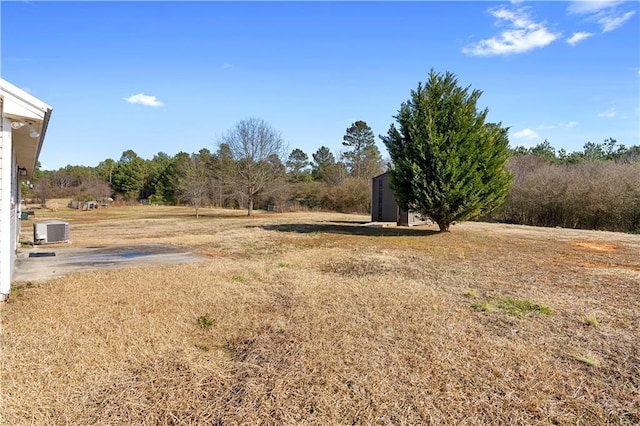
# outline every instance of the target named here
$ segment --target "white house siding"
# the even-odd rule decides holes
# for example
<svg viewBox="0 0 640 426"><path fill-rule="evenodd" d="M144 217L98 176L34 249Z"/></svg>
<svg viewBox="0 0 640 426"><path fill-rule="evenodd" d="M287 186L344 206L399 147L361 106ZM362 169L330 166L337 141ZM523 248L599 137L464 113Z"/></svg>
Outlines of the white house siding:
<svg viewBox="0 0 640 426"><path fill-rule="evenodd" d="M17 162L13 148L13 144L9 121L3 119L0 129L0 301L2 298L1 294L9 294L10 280L13 275L20 231L20 198Z"/></svg>
<svg viewBox="0 0 640 426"><path fill-rule="evenodd" d="M0 96L0 242L3 241L3 230L2 224L3 218L2 212L4 211L3 198L2 194L5 192L1 190L3 182L3 167L2 163L5 132L3 109L3 100ZM5 298L1 295L8 293L3 286L5 279L3 272L5 268L5 263L3 260L3 249L1 242L0 244L0 302Z"/></svg>
<svg viewBox="0 0 640 426"><path fill-rule="evenodd" d="M11 173L12 169L11 128L8 120L2 118L2 124L0 144L0 300L4 298L9 293L13 268L13 263L15 259L15 248L14 227L11 223L13 217L11 201L12 195L12 179Z"/></svg>
<svg viewBox="0 0 640 426"><path fill-rule="evenodd" d="M18 178L17 163L13 149L11 152L11 163L10 172L13 178L14 179L10 179L11 187L11 198L10 202L11 204L9 224L10 222L10 231L9 246L11 260L10 261L10 277L13 277L18 246L20 225L20 217L18 213L20 208L20 202L18 189L20 184Z"/></svg>
<svg viewBox="0 0 640 426"><path fill-rule="evenodd" d="M34 171L51 113L51 107L23 90L0 78L0 301L6 300L9 295L19 239L20 225L20 183L18 173L18 165L27 171L27 176ZM13 129L11 126L12 121L23 123L23 128ZM37 138L32 138L29 133L31 128L40 134ZM28 123L30 127L25 127L24 123Z"/></svg>

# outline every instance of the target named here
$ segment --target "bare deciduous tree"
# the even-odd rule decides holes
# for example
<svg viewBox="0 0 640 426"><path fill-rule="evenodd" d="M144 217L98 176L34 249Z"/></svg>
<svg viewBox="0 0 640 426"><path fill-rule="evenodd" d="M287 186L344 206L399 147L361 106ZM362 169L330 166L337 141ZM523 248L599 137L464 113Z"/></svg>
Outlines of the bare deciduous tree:
<svg viewBox="0 0 640 426"><path fill-rule="evenodd" d="M511 158L509 166L515 175L515 179L505 203L502 208L505 221L536 226L558 226L576 228L631 232L639 232L640 225L640 164L617 162L613 160L585 161L574 164L554 164L536 155L526 154Z"/></svg>
<svg viewBox="0 0 640 426"><path fill-rule="evenodd" d="M178 180L178 192L182 198L193 206L195 210L196 218L199 218L199 209L208 198L210 193L210 176L205 163L198 154L193 154L188 161L182 164L180 168L180 176Z"/></svg>
<svg viewBox="0 0 640 426"><path fill-rule="evenodd" d="M227 145L233 158L235 167L232 168L230 178L240 192L247 200L247 208L248 216L252 215L255 199L260 195L264 194L270 190L270 185L281 178L283 170L274 163L273 159L285 157L286 148L281 135L262 119L250 118L239 122L222 137L220 145Z"/></svg>

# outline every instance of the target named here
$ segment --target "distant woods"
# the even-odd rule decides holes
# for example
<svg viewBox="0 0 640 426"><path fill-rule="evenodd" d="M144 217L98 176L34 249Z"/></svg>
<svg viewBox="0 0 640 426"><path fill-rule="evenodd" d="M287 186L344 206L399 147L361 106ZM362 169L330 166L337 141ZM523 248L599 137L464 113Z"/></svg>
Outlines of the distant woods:
<svg viewBox="0 0 640 426"><path fill-rule="evenodd" d="M69 166L53 171L36 170L30 187L23 186L23 195L35 202L44 203L49 198L71 198L78 201L102 200L111 198L117 203L142 203L193 206L197 216L201 207L216 207L246 209L250 215L254 208L275 211L311 210L315 209L345 212L367 213L370 209L370 182L372 177L384 172L384 163L375 142L373 133L365 122L359 120L346 130L342 152L333 152L324 145L310 156L300 149L286 150L279 133L262 120L252 118L239 122L222 137L215 151L204 148L195 153L180 152L172 156L162 152L149 159L140 158L134 150L126 150L118 160L106 159L95 167Z"/></svg>
<svg viewBox="0 0 640 426"><path fill-rule="evenodd" d="M490 216L494 219L518 224L630 232L640 232L640 146L627 147L610 138L600 144L589 142L584 145L584 150L568 154L563 150L556 151L548 141L528 149L521 147L514 149L508 165L514 175L514 180L503 206Z"/></svg>
<svg viewBox="0 0 640 426"><path fill-rule="evenodd" d="M507 167L514 173L514 179L504 204L484 219L520 224L632 232L640 232L640 146L625 147L612 138L600 143L587 142L582 151L570 153L553 148L547 140L532 148L512 148ZM238 177L238 167L248 160L232 150L228 144L221 142L214 152L204 148L195 153L180 152L172 156L162 152L149 159L143 159L132 150L125 151L118 160L106 159L94 167L70 165L54 171L36 170L30 188L23 186L23 195L38 204L52 198L69 198L79 201L101 200L111 198L120 203L137 203L141 200L152 204L189 205L195 208L212 207L247 209L249 201L245 184ZM309 154L298 148L264 156L261 171L269 178L265 186L254 195L254 208L279 211L320 210L369 214L371 198L370 182L372 177L385 171L385 165L365 122L355 122L345 133L342 152L332 152L326 145Z"/></svg>

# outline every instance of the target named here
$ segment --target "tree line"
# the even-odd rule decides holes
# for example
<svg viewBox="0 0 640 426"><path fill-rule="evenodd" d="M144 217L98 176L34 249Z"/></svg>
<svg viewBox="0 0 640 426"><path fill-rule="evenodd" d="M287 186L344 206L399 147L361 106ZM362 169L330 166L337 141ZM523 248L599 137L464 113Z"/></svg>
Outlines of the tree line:
<svg viewBox="0 0 640 426"><path fill-rule="evenodd" d="M197 217L201 207L220 207L246 209L250 216L255 208L284 210L313 209L366 213L370 211L370 182L372 177L383 172L385 165L371 129L365 121L356 121L346 130L342 144L345 150L336 154L324 145L310 156L298 147L288 152L280 133L262 119L250 118L239 122L223 136L214 152L204 148L195 153L179 152L173 156L160 152L150 159L144 159L133 150L124 151L118 160L106 159L94 167L69 165L52 171L36 169L30 187L22 188L27 197L43 204L49 198L70 198L83 202L110 198L118 203L137 203L142 201L153 204L181 205L188 204L194 207Z"/></svg>
<svg viewBox="0 0 640 426"><path fill-rule="evenodd" d="M568 154L563 150L555 150L547 140L531 148L516 147L513 152L507 166L514 176L514 180L503 205L489 217L497 220L518 224L630 232L640 232L640 146L627 147L610 138L601 143L586 142L583 150Z"/></svg>

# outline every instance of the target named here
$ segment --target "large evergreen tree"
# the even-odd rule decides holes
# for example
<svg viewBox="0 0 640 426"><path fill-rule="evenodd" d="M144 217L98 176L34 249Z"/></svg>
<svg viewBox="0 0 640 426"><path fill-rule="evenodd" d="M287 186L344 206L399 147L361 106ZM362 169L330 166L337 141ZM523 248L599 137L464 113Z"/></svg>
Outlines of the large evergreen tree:
<svg viewBox="0 0 640 426"><path fill-rule="evenodd" d="M459 87L455 74L447 72L443 75L431 70L427 84L419 83L416 90L412 90L410 99L402 104L396 119L399 128L392 124L386 137L381 137L389 152L393 165L390 175L390 185L400 206L404 209L412 210L429 217L437 223L441 231L448 231L451 223L472 218L491 211L503 202L511 184L512 177L505 167L509 155L507 129L492 123L484 123L489 110L478 111L476 105L482 91Z"/></svg>

